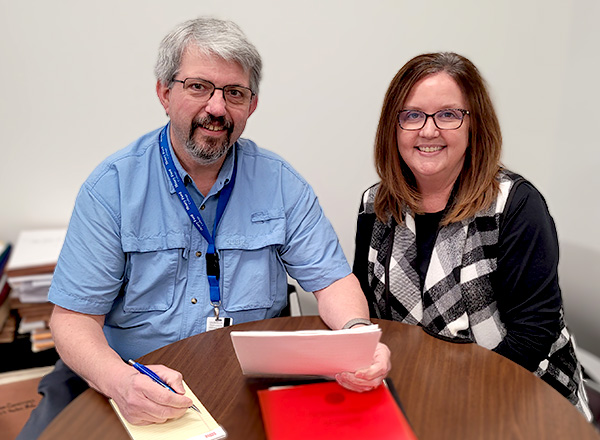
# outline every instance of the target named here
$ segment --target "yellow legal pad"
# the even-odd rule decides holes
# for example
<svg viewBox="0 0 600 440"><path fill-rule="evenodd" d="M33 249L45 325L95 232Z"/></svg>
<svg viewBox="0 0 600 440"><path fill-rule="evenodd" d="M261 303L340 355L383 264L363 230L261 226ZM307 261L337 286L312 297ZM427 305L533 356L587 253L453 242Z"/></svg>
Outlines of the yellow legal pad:
<svg viewBox="0 0 600 440"><path fill-rule="evenodd" d="M200 413L190 409L180 419L171 419L164 423L140 426L131 424L125 420L115 402L109 398L110 403L128 432L129 436L134 440L162 440L166 438L170 440L187 440L222 439L227 437L225 432L184 382L185 395L190 398L200 411Z"/></svg>

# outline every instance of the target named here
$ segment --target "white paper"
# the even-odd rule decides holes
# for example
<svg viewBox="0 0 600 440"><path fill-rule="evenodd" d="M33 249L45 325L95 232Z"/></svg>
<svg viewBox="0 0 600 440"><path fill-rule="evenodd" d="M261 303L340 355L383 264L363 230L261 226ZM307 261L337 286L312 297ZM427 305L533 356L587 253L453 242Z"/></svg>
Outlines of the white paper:
<svg viewBox="0 0 600 440"><path fill-rule="evenodd" d="M200 411L200 413L190 409L180 419L171 419L166 422L161 424L139 425L133 425L125 420L115 402L111 398L109 401L121 421L127 430L131 438L135 440L161 440L165 439L174 440L204 440L209 439L213 440L224 439L227 435L224 429L218 425L216 421L190 389L184 381L185 395L191 398L194 404Z"/></svg>
<svg viewBox="0 0 600 440"><path fill-rule="evenodd" d="M347 330L322 330L289 332L279 331L231 331L231 340L244 375L261 375L274 376L303 375L332 377L338 373L346 371L352 372L371 365L374 353L382 332L376 324Z"/></svg>
<svg viewBox="0 0 600 440"><path fill-rule="evenodd" d="M24 291L29 290L33 290L39 287L50 287L53 277L53 273L50 274L28 275L13 277L9 277L9 283L12 288L19 289Z"/></svg>
<svg viewBox="0 0 600 440"><path fill-rule="evenodd" d="M6 270L13 270L48 265L56 263L66 235L66 229L60 229L25 230L20 232L16 243L12 250Z"/></svg>

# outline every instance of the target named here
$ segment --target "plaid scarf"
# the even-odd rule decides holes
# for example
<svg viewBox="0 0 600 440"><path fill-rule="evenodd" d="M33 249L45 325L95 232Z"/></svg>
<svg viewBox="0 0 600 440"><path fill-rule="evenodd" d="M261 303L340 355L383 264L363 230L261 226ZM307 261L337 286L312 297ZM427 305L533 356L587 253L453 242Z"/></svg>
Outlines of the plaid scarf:
<svg viewBox="0 0 600 440"><path fill-rule="evenodd" d="M416 270L417 247L414 215L408 207L403 210L404 223L398 226L392 218L385 224L376 219L373 227L368 257L368 282L373 290L375 298L374 310L378 317L421 326L430 334L457 342L474 342L489 349L496 347L506 335L506 330L500 316L490 276L497 268L498 241L501 217L514 184L524 178L503 171L500 175L500 190L497 198L491 207L468 219L442 227L437 236L422 290L419 276ZM592 416L587 403L581 367L576 358L573 339L564 323L561 310L561 332L547 356L534 373L564 394L590 421ZM363 199L364 214L374 214L374 200L378 184L365 192Z"/></svg>

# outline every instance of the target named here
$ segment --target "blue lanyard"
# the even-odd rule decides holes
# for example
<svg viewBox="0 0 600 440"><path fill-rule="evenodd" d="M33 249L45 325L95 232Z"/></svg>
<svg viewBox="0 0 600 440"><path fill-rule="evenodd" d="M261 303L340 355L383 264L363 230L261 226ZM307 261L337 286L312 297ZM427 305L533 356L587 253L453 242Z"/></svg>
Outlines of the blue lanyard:
<svg viewBox="0 0 600 440"><path fill-rule="evenodd" d="M213 229L212 236L210 233L196 205L192 199L179 174L172 159L166 135L169 125L168 123L160 133L159 138L160 148L164 166L169 179L175 190L182 204L193 224L205 239L209 246L205 255L206 259L206 268L210 289L210 300L212 305L217 307L221 302L219 283L220 273L219 257L216 251L214 238L216 235L217 228L228 202L234 185L237 169L237 161L234 160L234 165L231 179L225 185L220 192Z"/></svg>

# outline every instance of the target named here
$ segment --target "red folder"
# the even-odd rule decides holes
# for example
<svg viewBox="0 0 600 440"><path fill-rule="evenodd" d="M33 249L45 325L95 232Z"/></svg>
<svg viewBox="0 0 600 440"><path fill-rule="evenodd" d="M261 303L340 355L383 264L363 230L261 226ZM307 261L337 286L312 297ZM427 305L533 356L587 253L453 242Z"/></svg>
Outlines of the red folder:
<svg viewBox="0 0 600 440"><path fill-rule="evenodd" d="M358 393L345 389L335 382L325 382L287 387L278 387L257 391L267 440L321 440L348 440L373 438L381 440L389 439L400 440L416 440L416 437L402 411L386 385L382 385L370 392Z"/></svg>

